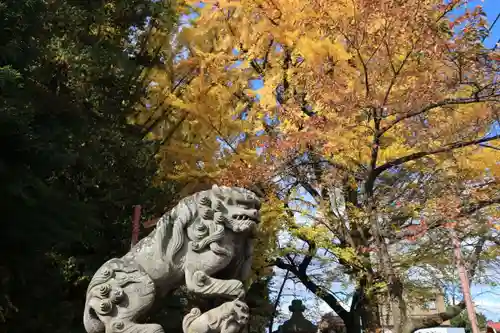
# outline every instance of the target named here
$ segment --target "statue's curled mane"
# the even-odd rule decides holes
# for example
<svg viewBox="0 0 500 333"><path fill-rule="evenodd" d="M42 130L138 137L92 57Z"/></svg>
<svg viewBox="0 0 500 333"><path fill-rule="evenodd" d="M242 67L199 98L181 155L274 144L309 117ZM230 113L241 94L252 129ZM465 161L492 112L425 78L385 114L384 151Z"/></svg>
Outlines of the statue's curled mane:
<svg viewBox="0 0 500 333"><path fill-rule="evenodd" d="M223 239L225 234L224 223L228 218L222 217L218 219L214 219L214 215L216 211L220 211L223 207L218 201L213 189L194 194L181 200L173 209L162 216L159 220L157 224L154 237L158 243L162 245L161 252L164 253L167 265L174 265L179 254L187 240L186 233L186 227L196 224L195 233L199 240L193 243L193 250L199 251L208 246L216 253L221 251L217 243L219 240Z"/></svg>

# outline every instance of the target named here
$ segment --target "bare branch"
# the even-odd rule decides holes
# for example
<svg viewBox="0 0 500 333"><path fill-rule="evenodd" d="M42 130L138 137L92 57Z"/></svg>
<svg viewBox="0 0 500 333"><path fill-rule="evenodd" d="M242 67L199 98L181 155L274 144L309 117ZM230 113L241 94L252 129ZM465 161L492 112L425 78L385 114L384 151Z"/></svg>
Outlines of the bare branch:
<svg viewBox="0 0 500 333"><path fill-rule="evenodd" d="M284 262L279 258L275 263L276 266L282 269L288 270L297 277L308 290L319 297L329 305L341 318L345 323L351 322L352 314L345 309L340 303L338 299L328 290L320 286L310 279L308 275L300 273L298 269L295 265L288 264Z"/></svg>
<svg viewBox="0 0 500 333"><path fill-rule="evenodd" d="M410 56L413 52L415 45L412 45L412 47L408 53L405 56L401 64L398 69L394 72L386 92L382 105L386 105L389 99L390 94L393 87L398 77L405 65ZM392 62L391 65L392 67Z"/></svg>
<svg viewBox="0 0 500 333"><path fill-rule="evenodd" d="M291 270L287 269L281 285L279 290L273 307L273 311L270 320L268 327L268 333L272 333L273 331L274 318L276 317L280 299L283 293L283 292L285 285L289 278L290 271Z"/></svg>

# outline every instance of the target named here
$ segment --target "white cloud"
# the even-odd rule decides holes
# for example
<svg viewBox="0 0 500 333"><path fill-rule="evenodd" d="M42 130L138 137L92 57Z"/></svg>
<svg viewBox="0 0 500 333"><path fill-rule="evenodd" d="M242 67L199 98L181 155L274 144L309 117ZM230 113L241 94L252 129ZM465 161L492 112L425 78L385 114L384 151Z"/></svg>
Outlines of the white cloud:
<svg viewBox="0 0 500 333"><path fill-rule="evenodd" d="M490 298L484 299L474 300L475 307L477 312L481 312L482 313L490 320L498 321L500 318L500 302L499 297L496 298L492 297Z"/></svg>
<svg viewBox="0 0 500 333"><path fill-rule="evenodd" d="M491 311L496 311L500 312L500 302L497 300L477 300L473 302L475 304L477 308L486 308Z"/></svg>

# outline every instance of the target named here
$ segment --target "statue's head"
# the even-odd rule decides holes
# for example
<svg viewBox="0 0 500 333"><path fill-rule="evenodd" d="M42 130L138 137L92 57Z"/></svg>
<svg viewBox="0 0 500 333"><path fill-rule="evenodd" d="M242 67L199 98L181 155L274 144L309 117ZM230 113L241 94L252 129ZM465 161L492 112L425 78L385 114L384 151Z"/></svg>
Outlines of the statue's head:
<svg viewBox="0 0 500 333"><path fill-rule="evenodd" d="M232 231L237 233L252 232L260 221L260 210L261 204L259 199L255 193L246 189L235 187L227 187L214 185L209 192L210 196L203 196L200 201L201 205L206 207L205 213L205 217L213 218L218 223L223 224Z"/></svg>
<svg viewBox="0 0 500 333"><path fill-rule="evenodd" d="M233 306L232 311L234 316L233 319L240 325L245 325L248 323L249 319L249 308L247 304L240 300L234 300L232 303Z"/></svg>

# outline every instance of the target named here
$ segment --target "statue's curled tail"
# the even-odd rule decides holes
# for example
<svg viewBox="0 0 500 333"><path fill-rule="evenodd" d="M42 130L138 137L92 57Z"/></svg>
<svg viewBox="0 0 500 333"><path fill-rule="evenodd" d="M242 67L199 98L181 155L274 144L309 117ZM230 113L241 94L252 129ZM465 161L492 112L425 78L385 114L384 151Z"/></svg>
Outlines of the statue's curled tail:
<svg viewBox="0 0 500 333"><path fill-rule="evenodd" d="M188 333L188 330L193 321L200 317L202 313L200 309L198 308L193 308L188 314L184 316L182 324L183 331L184 333Z"/></svg>
<svg viewBox="0 0 500 333"><path fill-rule="evenodd" d="M155 287L151 278L137 265L124 259L112 259L104 264L96 273L89 284L84 312L84 327L88 333L113 333L117 332L138 333L163 333L161 326L153 324L137 324L136 320L151 307L154 301L155 293Z"/></svg>

